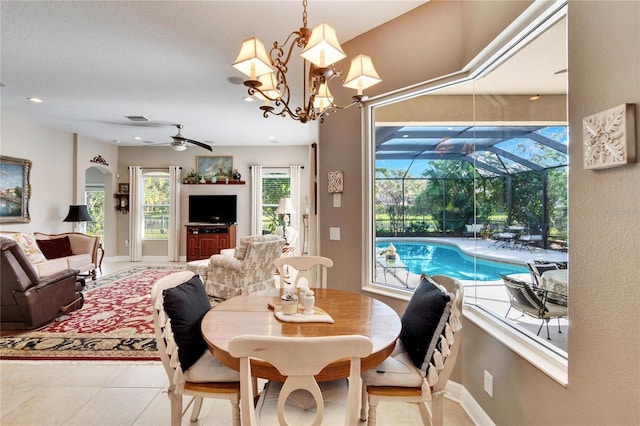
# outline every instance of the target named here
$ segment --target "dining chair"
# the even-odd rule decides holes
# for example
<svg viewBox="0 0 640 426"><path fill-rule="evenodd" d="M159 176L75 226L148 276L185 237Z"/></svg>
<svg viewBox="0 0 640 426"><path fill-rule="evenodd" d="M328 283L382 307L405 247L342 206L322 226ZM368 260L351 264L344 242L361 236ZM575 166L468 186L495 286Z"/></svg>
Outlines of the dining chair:
<svg viewBox="0 0 640 426"><path fill-rule="evenodd" d="M445 388L456 361L462 337L462 327L461 322L464 291L460 282L450 277L442 275L427 277L423 275L402 317L403 329L391 355L379 365L363 373L363 383L361 413L361 421L368 420L368 425L375 426L377 422L376 411L379 401L418 403L424 425L443 425ZM431 409L427 403L431 400Z"/></svg>
<svg viewBox="0 0 640 426"><path fill-rule="evenodd" d="M197 421L204 397L230 400L232 410L232 425L240 426L240 413L239 402L240 392L239 373L221 364L209 351L200 333L200 321L211 306L199 276L190 271L181 271L159 279L152 287L151 292L154 326L157 348L164 368L169 378L168 396L171 402L171 426L180 426L183 413L183 395L193 396L184 411L193 403L191 422Z"/></svg>
<svg viewBox="0 0 640 426"><path fill-rule="evenodd" d="M567 296L539 288L534 288L528 283L509 276L501 275L501 276L509 297L510 306L505 316L506 318L513 307L522 313L541 320L542 321L536 335L538 335L546 322L547 334L547 339L551 341L548 324L551 318L558 318L558 332L561 333L560 318L568 317Z"/></svg>
<svg viewBox="0 0 640 426"><path fill-rule="evenodd" d="M293 288L297 288L301 279L306 279L308 288L316 287L319 280L321 288L327 288L327 278L328 268L333 267L333 262L330 258L319 256L288 256L278 258L273 262L274 266L280 270L287 265L298 271L293 284ZM320 280L316 279L318 274L320 274Z"/></svg>
<svg viewBox="0 0 640 426"><path fill-rule="evenodd" d="M359 335L348 335L313 337L293 337L244 335L233 338L229 343L229 353L240 360L241 392L241 414L243 425L269 424L292 425L306 424L321 425L356 425L358 421L358 410L361 381L361 359L371 354L373 345L369 338ZM251 358L257 358L273 365L286 379L284 383L269 381L261 393L254 409L254 388L251 382ZM314 378L324 367L336 360L350 358L350 373L348 378L319 383Z"/></svg>

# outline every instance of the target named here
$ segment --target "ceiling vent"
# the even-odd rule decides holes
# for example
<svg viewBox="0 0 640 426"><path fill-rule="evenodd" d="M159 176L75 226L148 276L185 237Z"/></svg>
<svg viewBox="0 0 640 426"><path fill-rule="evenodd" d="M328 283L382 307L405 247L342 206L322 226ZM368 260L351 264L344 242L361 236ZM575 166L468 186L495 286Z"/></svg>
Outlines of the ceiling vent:
<svg viewBox="0 0 640 426"><path fill-rule="evenodd" d="M129 120L135 122L147 122L150 120L143 116L124 116Z"/></svg>

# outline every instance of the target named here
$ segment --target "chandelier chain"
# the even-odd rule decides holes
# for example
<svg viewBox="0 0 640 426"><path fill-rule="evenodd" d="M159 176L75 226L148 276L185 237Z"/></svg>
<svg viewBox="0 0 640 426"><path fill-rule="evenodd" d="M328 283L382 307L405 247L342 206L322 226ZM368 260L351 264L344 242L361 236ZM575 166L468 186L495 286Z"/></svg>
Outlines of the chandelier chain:
<svg viewBox="0 0 640 426"><path fill-rule="evenodd" d="M303 28L307 28L307 0L303 0Z"/></svg>

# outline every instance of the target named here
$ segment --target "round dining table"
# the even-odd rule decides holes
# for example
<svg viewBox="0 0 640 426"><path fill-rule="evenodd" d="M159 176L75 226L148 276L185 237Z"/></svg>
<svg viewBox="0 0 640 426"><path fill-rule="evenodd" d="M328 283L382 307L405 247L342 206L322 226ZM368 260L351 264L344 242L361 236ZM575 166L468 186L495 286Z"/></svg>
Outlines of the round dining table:
<svg viewBox="0 0 640 426"><path fill-rule="evenodd" d="M228 351L228 344L235 337L242 335L309 337L345 335L362 335L368 337L373 342L373 350L370 356L362 359L361 370L365 371L376 366L390 355L394 348L401 329L401 321L397 313L385 303L368 296L334 289L326 289L316 288L315 293L315 305L331 317L334 322L287 322L277 319L274 312L279 306L284 289L274 289L248 295L237 296L222 302L209 311L204 317L201 324L201 332L212 354L220 361L232 369L239 370L239 359L232 357ZM315 378L319 381L327 381L349 377L350 359L342 359L329 364ZM252 376L284 382L285 378L273 366L261 360L252 359Z"/></svg>

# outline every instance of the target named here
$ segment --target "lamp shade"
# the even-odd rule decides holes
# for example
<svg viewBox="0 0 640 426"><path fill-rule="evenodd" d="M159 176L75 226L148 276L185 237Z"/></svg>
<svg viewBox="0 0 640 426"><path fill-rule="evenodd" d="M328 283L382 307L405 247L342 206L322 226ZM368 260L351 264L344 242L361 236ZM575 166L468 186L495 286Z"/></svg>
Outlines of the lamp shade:
<svg viewBox="0 0 640 426"><path fill-rule="evenodd" d="M272 72L271 61L267 53L263 43L260 39L255 37L244 40L239 54L232 66L244 74L250 77L251 80L256 80L257 77Z"/></svg>
<svg viewBox="0 0 640 426"><path fill-rule="evenodd" d="M333 100L334 98L329 89L327 82L323 82L320 86L316 95L314 99L313 106L318 109L323 110L329 107L333 104Z"/></svg>
<svg viewBox="0 0 640 426"><path fill-rule="evenodd" d="M171 146L172 149L179 152L181 151L185 151L187 148L186 144L176 143L172 143Z"/></svg>
<svg viewBox="0 0 640 426"><path fill-rule="evenodd" d="M258 99L265 101L271 100L275 100L282 97L281 93L277 88L277 79L275 73L271 72L266 74L261 75L258 79L262 84L259 88L261 92L265 94L267 97L263 96L259 91L254 94Z"/></svg>
<svg viewBox="0 0 640 426"><path fill-rule="evenodd" d="M346 87L358 90L358 94L361 95L363 90L376 84L382 81L377 73L369 56L360 54L351 61L351 65L343 86Z"/></svg>
<svg viewBox="0 0 640 426"><path fill-rule="evenodd" d="M63 220L63 222L88 222L86 221L93 222L94 220L90 215L87 209L87 205L70 205L68 214Z"/></svg>
<svg viewBox="0 0 640 426"><path fill-rule="evenodd" d="M279 205L276 211L276 214L294 214L295 212L291 198L286 198L282 197L279 202Z"/></svg>
<svg viewBox="0 0 640 426"><path fill-rule="evenodd" d="M305 59L310 62L319 67L327 67L347 57L342 49L338 40L334 29L327 24L323 23L314 28L310 37L301 55Z"/></svg>

